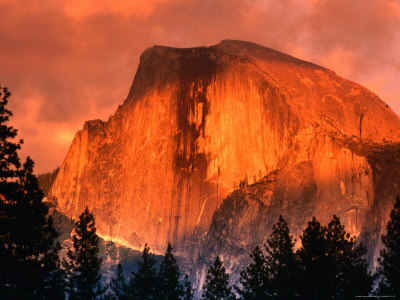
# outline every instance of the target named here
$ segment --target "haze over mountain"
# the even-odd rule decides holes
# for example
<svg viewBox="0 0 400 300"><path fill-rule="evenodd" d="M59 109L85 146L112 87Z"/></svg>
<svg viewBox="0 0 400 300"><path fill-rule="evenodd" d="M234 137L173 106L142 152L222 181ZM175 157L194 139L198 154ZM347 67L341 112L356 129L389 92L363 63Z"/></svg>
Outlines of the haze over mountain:
<svg viewBox="0 0 400 300"><path fill-rule="evenodd" d="M226 257L231 271L234 263L245 258L254 246L263 242L279 214L283 214L295 236L299 235L307 221L314 215L325 225L336 213L351 234L362 237L369 247L371 263L380 246L378 242L400 183L399 166L400 119L379 97L356 83L343 79L330 70L259 45L243 41L225 40L215 46L183 49L155 46L143 52L133 84L125 101L107 121L95 120L86 122L84 127L75 137L50 192L60 211L75 219L87 205L94 213L99 234L139 249L147 242L156 251L163 252L168 242L172 243L179 254L193 260L221 253ZM204 273L198 271L197 278L200 283Z"/></svg>

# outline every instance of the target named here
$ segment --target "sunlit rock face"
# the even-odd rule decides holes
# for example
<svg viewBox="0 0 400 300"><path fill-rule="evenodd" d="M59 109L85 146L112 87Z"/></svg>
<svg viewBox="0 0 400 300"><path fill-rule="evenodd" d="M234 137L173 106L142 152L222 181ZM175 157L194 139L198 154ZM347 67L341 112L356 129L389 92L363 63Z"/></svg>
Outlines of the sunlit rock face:
<svg viewBox="0 0 400 300"><path fill-rule="evenodd" d="M267 232L253 224L272 224L278 211L285 212L297 235L308 218L314 215L324 224L336 213L352 234L359 235L377 202L377 192L385 183L385 172L373 162L379 160L379 151L400 141L400 119L377 96L359 85L344 79L327 69L252 43L226 40L215 46L183 49L155 46L144 52L127 99L106 122L98 120L87 122L82 130L77 133L51 190L51 196L57 199L59 209L75 219L87 205L94 213L99 234L141 248L146 242L155 250L164 251L169 240L182 253L204 237L209 230L214 211L221 206L222 201L243 180L251 183L258 181L267 185L259 189L257 199L249 196L244 197L251 207L249 212L232 220L238 231L235 238L248 246L262 239ZM393 191L384 201L391 204ZM375 176L378 167L381 176L379 180ZM251 229L258 228L255 234Z"/></svg>

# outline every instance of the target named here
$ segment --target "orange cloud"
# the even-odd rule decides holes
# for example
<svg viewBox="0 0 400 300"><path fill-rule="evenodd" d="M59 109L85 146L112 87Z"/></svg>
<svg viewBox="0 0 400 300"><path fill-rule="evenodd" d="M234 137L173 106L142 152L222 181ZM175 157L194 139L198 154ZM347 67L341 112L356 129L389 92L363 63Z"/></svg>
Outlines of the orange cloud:
<svg viewBox="0 0 400 300"><path fill-rule="evenodd" d="M66 0L64 4L64 10L68 16L79 19L83 17L99 14L103 14L116 13L125 16L147 17L161 4L169 1L165 0L95 0Z"/></svg>
<svg viewBox="0 0 400 300"><path fill-rule="evenodd" d="M348 49L344 49L340 46L336 46L336 47L321 57L320 61L323 66L335 66L335 72L339 75L345 77L350 78L354 77L355 68L354 70L355 62L354 52Z"/></svg>
<svg viewBox="0 0 400 300"><path fill-rule="evenodd" d="M177 0L100 0L96 1L82 0L0 0L0 35L2 39L0 50L0 78L2 86L7 86L13 94L9 104L14 114L12 122L20 131L20 137L24 138L23 154L31 154L37 163L37 171L42 172L52 169L61 164L72 134L82 127L85 120L96 118L106 119L126 97L134 76L140 54L148 47L157 44L184 47L214 44L225 38L248 40L285 52L327 67L341 75L362 84L376 92L396 110L400 113L400 87L397 81L400 76L400 10L398 0L369 0L357 1L337 0L193 0L189 1Z"/></svg>

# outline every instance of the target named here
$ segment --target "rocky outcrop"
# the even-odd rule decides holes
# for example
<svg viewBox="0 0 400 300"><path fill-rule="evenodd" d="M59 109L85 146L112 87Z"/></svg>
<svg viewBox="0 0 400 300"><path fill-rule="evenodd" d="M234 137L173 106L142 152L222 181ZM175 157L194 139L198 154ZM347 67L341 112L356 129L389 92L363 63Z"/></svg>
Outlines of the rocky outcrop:
<svg viewBox="0 0 400 300"><path fill-rule="evenodd" d="M362 235L372 245L381 231L395 192L399 176L390 179L391 174L396 175L398 162L391 159L400 140L400 120L379 97L357 84L344 79L327 69L252 43L227 40L215 46L183 49L155 46L142 53L136 76L127 98L108 121L89 121L75 137L49 195L57 200L59 210L75 219L87 205L94 213L99 233L138 248L147 241L154 250L163 251L169 240L182 255L194 256L194 249L207 253L204 245L196 247L200 241L212 243L212 251L241 251L245 254L256 243L261 243L279 212L286 216L294 234L298 235L309 218L314 215L324 224L336 213L353 235ZM241 182L246 180L257 184L232 193L221 207L222 202Z"/></svg>
<svg viewBox="0 0 400 300"><path fill-rule="evenodd" d="M279 216L282 215L288 223L290 230L296 239L295 248L301 246L300 235L314 215L326 226L333 214L338 215L348 231L368 248L367 258L372 272L376 266L377 257L382 246L380 238L385 232L389 214L399 190L400 180L400 144L371 144L348 140L336 140L337 145L344 148L333 160L330 166L341 165L340 171L332 167L327 170L336 177L331 177L330 192L342 201L325 202L324 198L319 198L318 190L321 186L319 174L318 162L305 161L295 165L289 165L280 170L276 170L253 184L245 185L231 193L214 213L210 228L200 244L197 258L193 262L197 270L192 275L192 279L196 284L198 296L206 274L207 268L213 261L216 255L220 255L229 271L233 282L238 282L240 271L245 269L250 261L249 255L255 246L264 246ZM352 153L353 159L346 158L345 153ZM349 168L342 168L347 164ZM338 159L340 163L334 161Z"/></svg>

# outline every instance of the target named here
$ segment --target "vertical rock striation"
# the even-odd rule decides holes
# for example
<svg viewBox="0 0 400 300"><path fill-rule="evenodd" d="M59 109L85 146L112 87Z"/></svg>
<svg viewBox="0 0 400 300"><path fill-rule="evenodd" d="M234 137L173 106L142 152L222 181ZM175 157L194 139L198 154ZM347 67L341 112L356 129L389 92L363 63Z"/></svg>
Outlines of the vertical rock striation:
<svg viewBox="0 0 400 300"><path fill-rule="evenodd" d="M399 178L388 178L400 166L398 161L389 162L400 140L400 120L387 105L374 94L357 84L344 79L327 69L252 43L227 40L215 46L183 49L155 46L143 52L134 81L127 98L108 121L89 121L76 135L50 192L62 212L75 219L87 205L94 212L99 234L139 248L146 242L155 250L164 251L169 240L183 255L192 256L194 245L203 240L202 251L227 251L229 242L235 250L241 245L244 250L263 240L278 213L284 214L297 236L307 220L314 215L325 224L334 214L339 215L349 231L357 236L361 233L372 246L380 232L395 193ZM257 183L230 195L221 207L222 202L242 181ZM224 237L220 249L216 240ZM207 249L207 241L214 245ZM228 226L225 232L220 226Z"/></svg>

